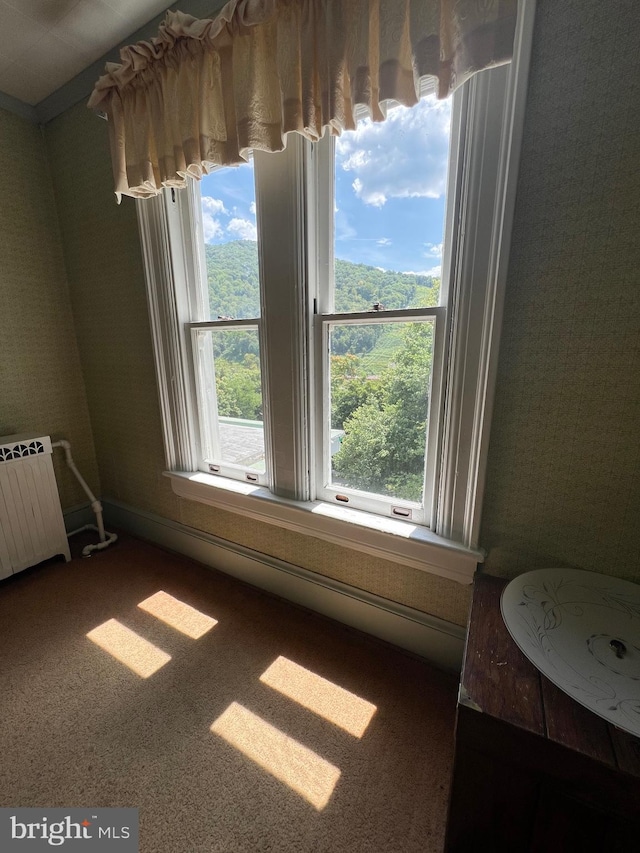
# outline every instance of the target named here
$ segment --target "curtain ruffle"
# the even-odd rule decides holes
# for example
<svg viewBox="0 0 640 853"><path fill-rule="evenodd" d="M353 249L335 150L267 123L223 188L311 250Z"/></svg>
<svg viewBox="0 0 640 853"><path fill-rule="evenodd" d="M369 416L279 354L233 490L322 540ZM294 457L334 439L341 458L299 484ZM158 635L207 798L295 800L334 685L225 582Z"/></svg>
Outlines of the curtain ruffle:
<svg viewBox="0 0 640 853"><path fill-rule="evenodd" d="M391 99L410 107L417 102L421 77L437 78L439 97L444 97L476 71L511 60L518 0L230 0L213 20L199 20L179 12L168 12L156 38L121 49L121 63L108 63L89 100L89 107L108 115L116 196L148 197L159 193L163 186L183 187L188 175L198 178L218 165L235 165L247 160L249 150L282 151L286 134L295 130L315 142L327 126L334 135L355 127L355 108L365 106L374 120L384 120L381 104Z"/></svg>

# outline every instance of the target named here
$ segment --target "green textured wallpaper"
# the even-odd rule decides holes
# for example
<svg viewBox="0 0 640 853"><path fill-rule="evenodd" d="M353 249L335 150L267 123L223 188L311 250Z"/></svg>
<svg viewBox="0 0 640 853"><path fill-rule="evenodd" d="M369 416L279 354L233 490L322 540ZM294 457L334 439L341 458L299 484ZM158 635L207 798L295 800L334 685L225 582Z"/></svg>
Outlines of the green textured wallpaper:
<svg viewBox="0 0 640 853"><path fill-rule="evenodd" d="M0 110L0 167L3 177L3 195L0 207L0 399L0 435L34 431L70 441L77 466L93 489L100 491L87 403L73 324L58 224L45 144L40 129L13 114ZM86 502L86 497L64 464L61 450L53 452L57 480L63 508Z"/></svg>
<svg viewBox="0 0 640 853"><path fill-rule="evenodd" d="M155 513L429 613L462 626L466 621L470 588L419 571L365 555L217 509L177 498L162 474L164 467L161 424L134 202L126 197L118 207L113 194L106 124L79 104L49 124L46 130L74 314L93 427L103 495Z"/></svg>
<svg viewBox="0 0 640 853"><path fill-rule="evenodd" d="M488 553L485 567L489 572L510 575L542 566L573 566L640 580L640 51L640 19L635 2L580 0L559 4L543 0L538 7L513 241L511 254L481 540Z"/></svg>

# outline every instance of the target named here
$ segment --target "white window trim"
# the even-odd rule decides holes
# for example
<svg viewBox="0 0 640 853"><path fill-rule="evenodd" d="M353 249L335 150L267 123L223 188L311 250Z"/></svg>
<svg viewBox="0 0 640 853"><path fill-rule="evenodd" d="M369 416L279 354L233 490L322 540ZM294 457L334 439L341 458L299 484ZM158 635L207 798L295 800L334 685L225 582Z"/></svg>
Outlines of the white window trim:
<svg viewBox="0 0 640 853"><path fill-rule="evenodd" d="M434 531L407 522L317 501L292 500L251 484L196 472L197 422L193 371L185 327L191 318L183 280L194 280L189 265L201 263L202 248L194 248L190 255L172 245L167 253L170 229L180 228L188 245L195 233L182 204L180 212L162 196L136 203L144 261L163 427L167 471L173 490L178 496L204 503L464 583L470 583L483 554L477 547L486 469L490 423L496 381L497 359L522 135L536 0L520 0L513 63L473 77L455 97L462 100L461 119L452 129L454 150L461 168L450 177L448 217L459 216L458 242L448 245L443 263L443 283L451 270L453 317L451 325L443 429L444 435L437 518ZM294 480L301 481L309 467L297 441L293 441ZM305 262L297 235L291 235L294 264L301 269ZM490 95L497 96L498 109L484 107ZM486 281L485 289L470 288L470 281ZM469 128L482 131L469 137Z"/></svg>
<svg viewBox="0 0 640 853"><path fill-rule="evenodd" d="M513 60L509 65L473 76L459 94L467 101L461 112L468 122L484 131L473 135L474 145L464 145L465 127L451 128L457 136L455 144L460 147L464 181L449 193L460 193L458 204L463 213L459 244L446 246L447 254L443 260L443 281L450 281L457 290L451 297L456 302L449 355L443 443L445 457L441 470L440 500L436 529L441 535L471 547L478 546L498 360L499 346L524 122L536 0L519 0ZM471 281L485 281L485 288L471 288ZM454 215L456 205L450 204L446 215ZM492 104L489 111L478 105Z"/></svg>

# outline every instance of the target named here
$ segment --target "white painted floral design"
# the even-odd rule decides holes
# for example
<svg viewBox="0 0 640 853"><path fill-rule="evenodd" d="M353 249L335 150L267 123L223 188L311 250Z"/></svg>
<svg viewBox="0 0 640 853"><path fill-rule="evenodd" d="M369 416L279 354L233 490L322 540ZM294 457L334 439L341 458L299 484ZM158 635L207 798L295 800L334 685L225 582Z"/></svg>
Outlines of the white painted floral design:
<svg viewBox="0 0 640 853"><path fill-rule="evenodd" d="M504 590L501 607L505 624L518 646L534 665L556 685L589 709L632 734L640 735L640 586L616 578L574 569L545 569L531 572L514 579Z"/></svg>

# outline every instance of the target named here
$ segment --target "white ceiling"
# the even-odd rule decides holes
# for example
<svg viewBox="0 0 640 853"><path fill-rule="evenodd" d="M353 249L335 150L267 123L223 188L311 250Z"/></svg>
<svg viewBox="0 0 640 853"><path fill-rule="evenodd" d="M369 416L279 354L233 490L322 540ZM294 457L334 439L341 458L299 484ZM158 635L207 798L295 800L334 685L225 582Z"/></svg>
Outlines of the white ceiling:
<svg viewBox="0 0 640 853"><path fill-rule="evenodd" d="M36 105L168 7L169 0L0 0L0 91L30 105Z"/></svg>

